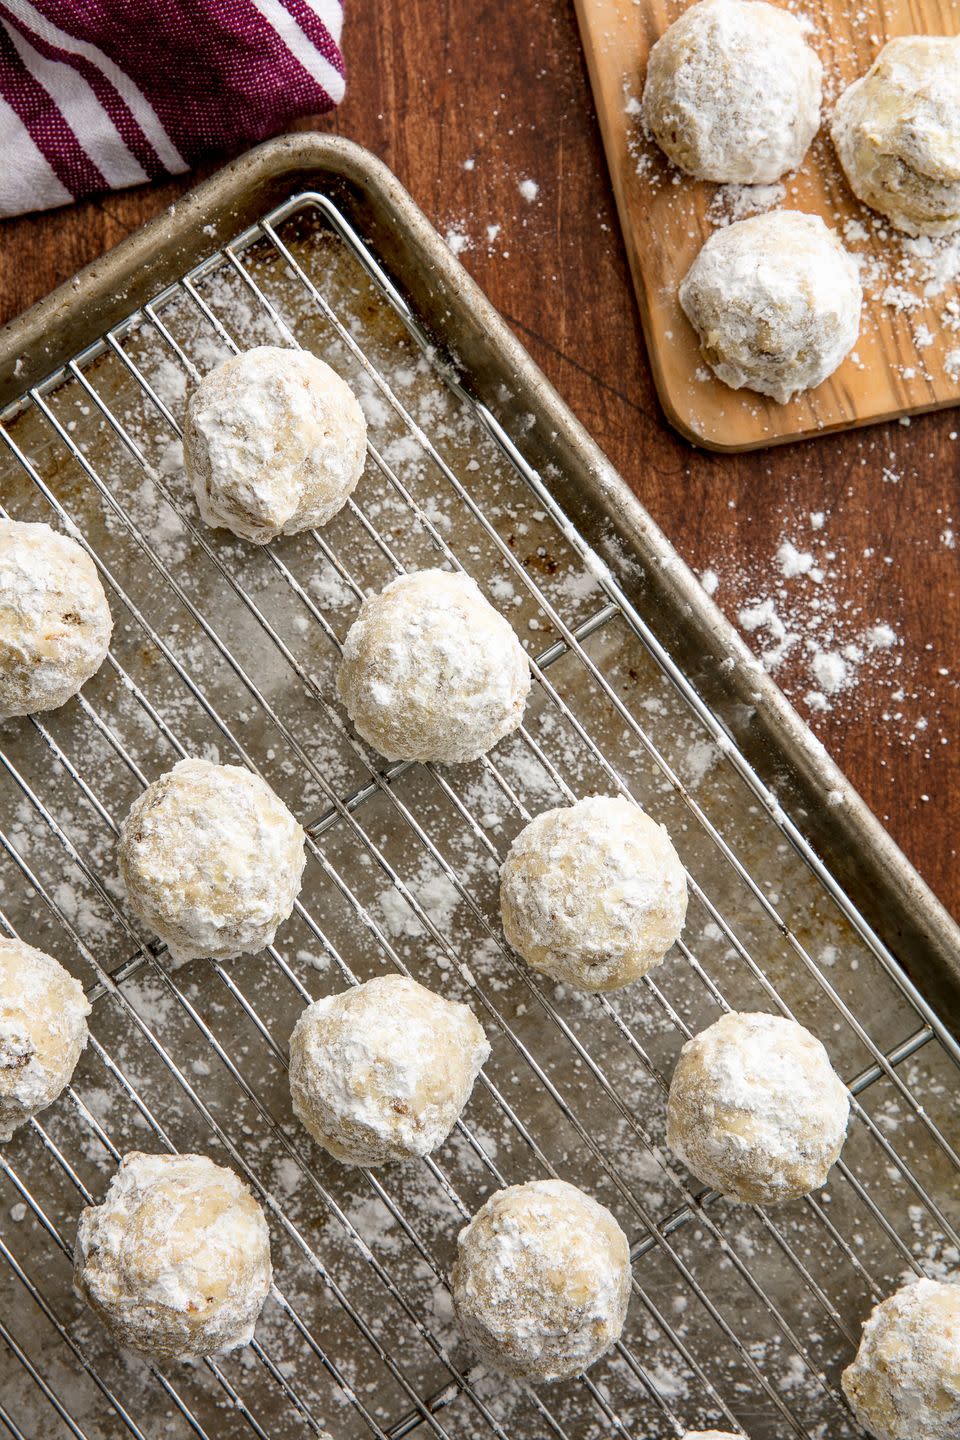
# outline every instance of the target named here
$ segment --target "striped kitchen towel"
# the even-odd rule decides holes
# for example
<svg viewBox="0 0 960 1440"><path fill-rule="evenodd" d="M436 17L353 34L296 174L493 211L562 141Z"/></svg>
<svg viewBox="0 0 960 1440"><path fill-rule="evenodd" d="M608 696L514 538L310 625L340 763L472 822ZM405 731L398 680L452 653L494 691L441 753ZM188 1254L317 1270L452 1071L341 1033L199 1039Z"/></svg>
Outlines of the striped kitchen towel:
<svg viewBox="0 0 960 1440"><path fill-rule="evenodd" d="M264 139L282 130L293 118L330 110L343 97L345 72L339 46L342 20L341 0L0 0L0 216L56 207L96 191L133 185L164 175L182 172L204 155Z"/></svg>

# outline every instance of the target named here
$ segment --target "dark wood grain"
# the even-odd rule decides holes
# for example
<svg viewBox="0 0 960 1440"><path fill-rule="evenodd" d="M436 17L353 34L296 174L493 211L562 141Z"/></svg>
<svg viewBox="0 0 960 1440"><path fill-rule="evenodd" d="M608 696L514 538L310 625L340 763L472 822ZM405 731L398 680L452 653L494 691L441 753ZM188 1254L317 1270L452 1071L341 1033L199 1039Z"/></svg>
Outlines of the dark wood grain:
<svg viewBox="0 0 960 1440"><path fill-rule="evenodd" d="M865 663L856 687L840 695L831 711L809 714L814 729L953 913L960 911L960 880L955 833L960 813L960 695L955 664L960 615L960 551L941 538L960 527L960 412L947 412L764 453L722 457L695 451L667 427L654 399L572 8L568 0L474 0L349 0L345 41L350 74L347 100L336 115L316 122L369 146L390 165L438 227L467 237L461 258L690 564L720 574L717 601L734 620L742 605L772 594L783 581L774 558L781 540L810 541L810 512L825 513L817 557L834 574L821 589L838 604L841 621L891 624L901 642L885 664ZM2 226L0 320L8 319L174 200L189 181L94 200L65 212L13 221ZM808 665L801 640L776 674L803 713ZM524 200L518 186L527 178L540 186L536 201Z"/></svg>

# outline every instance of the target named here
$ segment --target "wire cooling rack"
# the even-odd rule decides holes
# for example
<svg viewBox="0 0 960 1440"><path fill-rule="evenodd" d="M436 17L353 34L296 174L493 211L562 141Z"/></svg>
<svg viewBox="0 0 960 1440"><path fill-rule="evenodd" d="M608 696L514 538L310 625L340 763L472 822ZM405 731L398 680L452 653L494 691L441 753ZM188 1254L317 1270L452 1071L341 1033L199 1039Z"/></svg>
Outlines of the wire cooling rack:
<svg viewBox="0 0 960 1440"><path fill-rule="evenodd" d="M944 1274L960 1260L956 1090L960 1050L761 783L554 498L549 467L537 471L430 343L380 265L325 196L301 193L182 278L6 411L1 429L3 514L49 521L81 539L102 573L116 622L112 651L99 675L65 709L0 728L0 924L55 954L84 981L93 1004L90 1044L65 1095L0 1152L0 1422L13 1437L364 1435L659 1440L709 1423L764 1439L858 1436L837 1383L870 1307L910 1274ZM79 1208L100 1200L119 1156L129 1149L202 1151L239 1171L265 1208L272 1234L276 1281L250 1349L193 1365L156 1368L119 1352L72 1291L70 1258ZM248 765L263 775L307 826L309 863L295 914L262 956L176 968L126 914L114 864L117 826L139 790L187 753ZM438 564L466 568L516 627L530 653L536 682L523 728L480 763L455 769L385 763L353 738L332 696L337 654L363 594L403 571ZM458 1229L494 1187L559 1173L613 1208L632 1241L634 1299L622 1342L583 1378L536 1391L483 1372L458 1340L446 1284ZM492 1057L450 1142L418 1165L363 1171L338 1166L293 1122L286 1083L287 1035L307 1000L393 968L472 1005L492 1040ZM633 989L608 996L580 996L531 973L504 946L497 918L496 869L517 830L542 808L596 792L628 793L669 827L689 873L691 900L685 935L663 967ZM326 529L259 549L201 526L181 469L180 425L186 391L226 354L262 342L303 345L328 358L360 393L370 426L368 466L354 498ZM826 1191L770 1211L731 1205L689 1177L663 1147L665 1089L681 1043L729 1007L793 1014L822 1038L854 1095L850 1139Z"/></svg>

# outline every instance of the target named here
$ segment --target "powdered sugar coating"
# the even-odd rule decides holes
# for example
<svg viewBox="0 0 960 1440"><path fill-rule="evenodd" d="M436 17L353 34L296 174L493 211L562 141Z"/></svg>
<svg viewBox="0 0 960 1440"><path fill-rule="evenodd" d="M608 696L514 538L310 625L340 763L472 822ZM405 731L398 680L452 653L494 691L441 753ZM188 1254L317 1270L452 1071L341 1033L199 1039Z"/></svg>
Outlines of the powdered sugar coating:
<svg viewBox="0 0 960 1440"><path fill-rule="evenodd" d="M859 337L862 290L854 261L819 216L790 211L775 211L746 219L712 233L680 284L680 304L699 337L702 355L721 381L735 389L748 387L784 403L795 393L816 387L838 367Z"/></svg>
<svg viewBox="0 0 960 1440"><path fill-rule="evenodd" d="M842 1386L860 1423L879 1440L955 1440L960 1433L960 1285L922 1278L907 1286L875 1307L865 1325L856 1358L842 1375Z"/></svg>
<svg viewBox="0 0 960 1440"><path fill-rule="evenodd" d="M304 831L265 781L242 767L216 765L200 760L183 760L155 782L135 801L120 830L118 860L130 907L167 945L174 961L205 957L223 960L258 951L273 941L278 925L290 915L298 893L305 862Z"/></svg>
<svg viewBox="0 0 960 1440"><path fill-rule="evenodd" d="M622 988L660 964L681 933L687 908L686 874L665 828L623 797L594 796L540 814L515 838L500 872L500 905L505 935L512 947L533 967L585 991L604 991Z"/></svg>
<svg viewBox="0 0 960 1440"><path fill-rule="evenodd" d="M743 1440L743 1436L732 1432L722 1432L712 1430L708 1431L686 1432L682 1440Z"/></svg>
<svg viewBox="0 0 960 1440"><path fill-rule="evenodd" d="M831 123L832 138L850 186L859 199L888 218L898 228L912 235L943 236L960 229L960 36L909 36L893 39L884 46L867 73L848 87L839 99Z"/></svg>
<svg viewBox="0 0 960 1440"><path fill-rule="evenodd" d="M119 1343L157 1360L188 1359L222 1353L249 1343L272 1280L269 1234L264 1215L249 1189L232 1170L216 1165L207 1156L130 1153L124 1156L101 1205L81 1212L75 1251L75 1285Z"/></svg>
<svg viewBox="0 0 960 1440"><path fill-rule="evenodd" d="M567 1379L590 1366L616 1342L623 1329L630 1297L629 1247L625 1235L611 1212L573 1185L552 1179L517 1185L493 1193L458 1236L458 1257L452 1272L452 1290L457 1316L465 1337L483 1360L501 1372L530 1382Z"/></svg>
<svg viewBox="0 0 960 1440"><path fill-rule="evenodd" d="M86 1018L91 1008L80 984L52 957L16 939L0 938L0 1141L8 1140L18 1126L53 1102L69 1082L88 1037Z"/></svg>
<svg viewBox="0 0 960 1440"><path fill-rule="evenodd" d="M109 606L93 561L77 542L52 530L47 524L0 520L0 720L57 708L73 697L101 666L108 650L113 625Z"/></svg>
<svg viewBox="0 0 960 1440"><path fill-rule="evenodd" d="M849 1114L849 1092L835 1073L823 1045L803 1027L787 1018L760 1013L728 1013L684 1045L671 1083L668 1101L667 1144L695 1176L731 1199L753 1204L771 1204L805 1195L823 1185L843 1146Z"/></svg>
<svg viewBox="0 0 960 1440"><path fill-rule="evenodd" d="M523 649L510 625L485 599L474 581L464 574L431 569L399 577L378 594L367 598L347 635L337 682L339 693L359 734L386 758L459 763L479 758L520 724L530 685L529 665Z"/></svg>
<svg viewBox="0 0 960 1440"><path fill-rule="evenodd" d="M467 1102L476 1079L491 1050L483 1030L468 1007L435 994L406 976L386 975L308 1005L298 1020L290 1040L290 1083L294 1111L310 1133L337 1158L347 1163L367 1166L429 1154L446 1139Z"/></svg>
<svg viewBox="0 0 960 1440"><path fill-rule="evenodd" d="M206 375L189 399L184 430L184 460L204 522L258 543L326 524L342 507L360 479L365 462L366 424L360 405L349 386L327 364L309 352L262 345L230 358Z"/></svg>
<svg viewBox="0 0 960 1440"><path fill-rule="evenodd" d="M702 0L684 12L650 50L642 106L644 124L671 161L696 179L749 184L770 183L799 166L820 124L822 65L806 41L803 27L793 15L761 0Z"/></svg>

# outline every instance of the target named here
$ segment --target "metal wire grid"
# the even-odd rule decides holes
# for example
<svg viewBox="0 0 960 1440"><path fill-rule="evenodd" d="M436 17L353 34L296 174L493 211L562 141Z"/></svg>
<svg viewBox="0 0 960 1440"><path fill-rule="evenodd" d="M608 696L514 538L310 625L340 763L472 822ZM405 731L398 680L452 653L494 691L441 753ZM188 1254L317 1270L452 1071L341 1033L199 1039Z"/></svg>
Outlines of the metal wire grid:
<svg viewBox="0 0 960 1440"><path fill-rule="evenodd" d="M2 439L30 485L60 525L78 532L59 485L17 436L18 417L40 418L51 448L71 462L117 532L175 599L299 772L323 800L308 826L310 859L385 963L411 973L394 935L372 912L358 874L337 863L344 836L396 890L453 974L465 961L373 826L395 825L444 877L554 1043L589 1082L627 1136L663 1170L676 1202L655 1214L522 1026L499 1002L496 987L469 973L469 997L514 1069L526 1073L615 1202L633 1240L635 1305L700 1390L700 1412L735 1429L756 1412L767 1435L824 1433L771 1377L722 1299L704 1284L682 1243L688 1230L703 1235L820 1393L834 1433L859 1434L845 1408L815 1327L802 1332L765 1270L745 1260L731 1214L713 1193L697 1190L661 1149L655 1128L586 1044L567 1007L506 951L489 908L403 787L428 784L480 853L496 864L503 852L452 771L381 763L348 736L345 742L361 778L346 790L334 786L255 672L252 651L240 657L187 578L176 575L58 401L68 385L163 498L229 598L340 735L344 732L325 687L299 657L231 550L205 531L151 458L128 413L106 399L98 362L112 358L169 435L180 435L176 414L135 348L146 331L193 383L199 368L173 321L184 303L226 350L242 348L208 281L227 275L287 344L297 345L297 327L265 282L279 270L297 288L418 450L556 638L533 662L540 702L575 739L603 786L638 798L634 777L598 742L557 675L576 667L685 811L721 867L730 872L838 1026L855 1039L866 1062L850 1080L856 1126L926 1212L941 1244L960 1246L952 1219L960 1160L929 1104L915 1096L900 1069L931 1046L960 1064L960 1051L673 664L615 579L564 517L549 487L486 409L445 371L445 382L492 436L563 543L598 582L602 603L573 623L473 497L473 490L414 415L356 323L331 305L296 233L306 216L328 226L427 355L427 338L376 260L323 195L294 197L38 387L6 416ZM345 1315L353 1329L335 1353L303 1303L276 1284L272 1300L301 1350L319 1364L362 1431L396 1440L423 1426L437 1434L515 1433L494 1393L365 1238L301 1135L279 1117L243 1054L225 1045L190 989L128 921L95 857L74 839L10 745L0 755L6 779L126 939L130 953L107 967L94 952L58 888L33 865L10 825L0 832L0 848L95 975L92 1055L161 1148L177 1148L171 1128L98 1035L109 1002L260 1198L278 1233ZM614 628L639 642L772 824L831 898L913 1022L893 1044L881 1046L698 798L591 651ZM385 1344L364 1286L351 1290L323 1259L323 1248L287 1211L240 1138L165 1044L134 986L146 974L193 1026L278 1152L290 1162L430 1358L438 1383L424 1388L428 1368ZM616 1348L617 1381L600 1367L580 1380L573 1399L526 1390L523 1411L539 1435L680 1434L697 1417L678 1405L631 1335ZM259 1436L323 1431L317 1390L275 1354L272 1338L251 1347L265 1390L247 1368L211 1358L204 1367L232 1416ZM130 623L233 755L256 771L263 768L218 695L216 701L96 548L79 532ZM72 1242L29 1180L40 1156L84 1204L96 1199L45 1115L0 1160L3 1176L66 1263ZM758 1210L751 1216L759 1235L842 1349L855 1344L855 1330L796 1225ZM116 1432L146 1437L151 1427L86 1350L2 1235L0 1249L11 1273L113 1413ZM55 722L33 717L28 725L49 767L50 795L72 786L109 838L118 819L99 781L60 738ZM788 1016L796 1009L770 977L767 957L691 870L690 893L765 1002ZM442 1287L447 1267L427 1224L390 1170L361 1173L360 1181L386 1210L426 1275ZM371 467L441 564L470 565L387 451L370 440ZM660 1296L663 1273L691 1293L705 1328L731 1350L761 1406L732 1394ZM836 1168L858 1216L901 1266L922 1274L921 1260L872 1182L844 1157ZM874 1274L859 1233L844 1234L822 1196L801 1206L826 1255L877 1300L890 1282ZM483 1104L514 1137L530 1174L558 1174L549 1146L489 1066L480 1083ZM167 706L132 674L114 646L107 666L171 762L192 748ZM629 1009L602 995L590 1001L656 1095L665 1093L669 1073ZM873 1086L893 1094L943 1165L938 1191L866 1105ZM270 1023L241 980L245 967L213 965L214 982L282 1074L286 1034ZM138 787L149 778L121 729L87 694L77 700L77 721ZM256 552L336 653L340 636L281 546ZM407 1409L389 1422L352 1383L345 1357L365 1346ZM11 1355L72 1436L90 1433L2 1318L0 1332ZM300 901L295 917L343 984L361 978L317 907ZM394 539L356 499L347 510L373 561L395 574L407 568ZM186 1432L210 1434L191 1385L152 1366L151 1377ZM446 1204L450 1229L474 1207L444 1153L423 1163ZM457 1137L490 1188L524 1176L504 1172L484 1135L462 1120ZM358 602L371 579L334 548L326 531L308 537L315 553ZM563 799L575 798L563 765L526 724L518 741ZM532 812L497 751L479 769L521 824ZM712 1013L730 1007L726 991L685 940L678 951ZM112 1161L123 1151L74 1084L66 1092L82 1127ZM689 1036L692 1027L655 976L642 989L674 1035ZM302 977L277 946L268 957L296 1005L312 997ZM643 1398L641 1432L634 1407L616 1403L625 1387ZM0 1419L12 1436L25 1433L1 1404Z"/></svg>

